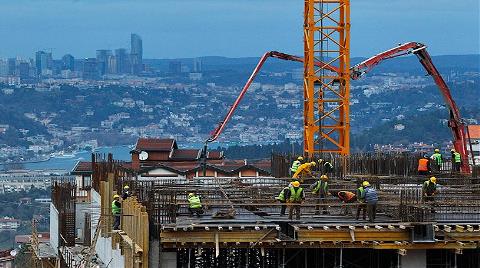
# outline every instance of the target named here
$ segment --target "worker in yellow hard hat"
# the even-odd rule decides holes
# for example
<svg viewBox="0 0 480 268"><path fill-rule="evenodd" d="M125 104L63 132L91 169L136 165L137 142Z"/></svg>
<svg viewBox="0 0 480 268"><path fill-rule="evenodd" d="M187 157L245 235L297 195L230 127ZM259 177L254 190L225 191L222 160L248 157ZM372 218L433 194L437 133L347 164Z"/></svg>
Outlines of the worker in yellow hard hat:
<svg viewBox="0 0 480 268"><path fill-rule="evenodd" d="M188 194L188 201L189 205L188 209L191 216L195 215L198 217L204 213L200 197L195 194L195 193L192 192Z"/></svg>
<svg viewBox="0 0 480 268"><path fill-rule="evenodd" d="M126 184L123 188L122 195L122 200L126 200L127 198L131 196L130 187L127 185Z"/></svg>
<svg viewBox="0 0 480 268"><path fill-rule="evenodd" d="M434 154L429 158L433 161L431 161L432 170L437 172L440 171L443 161L443 157L438 148L434 150Z"/></svg>
<svg viewBox="0 0 480 268"><path fill-rule="evenodd" d="M437 181L436 177L432 176L430 179L424 182L422 188L422 193L423 201L426 202L433 202L434 200L434 196L437 192Z"/></svg>
<svg viewBox="0 0 480 268"><path fill-rule="evenodd" d="M453 147L451 150L451 158L452 168L452 172L458 172L460 171L461 163L462 163L461 154L457 152L456 151Z"/></svg>
<svg viewBox="0 0 480 268"><path fill-rule="evenodd" d="M316 181L312 186L311 184L312 193L314 194L318 194L318 197L316 203L317 204L315 208L315 214L319 215L320 213L320 203L323 203L322 208L322 213L324 214L328 214L327 206L325 204L325 199L329 193L328 188L328 176L324 174L324 175L320 176L320 179Z"/></svg>
<svg viewBox="0 0 480 268"><path fill-rule="evenodd" d="M289 217L290 221L293 217L294 212L296 215L296 219L298 220L300 219L301 211L301 204L304 200L305 198L305 194L302 187L300 187L300 182L298 181L294 181L291 183L291 187L289 187L289 191L286 191L285 196L286 199L289 204Z"/></svg>
<svg viewBox="0 0 480 268"><path fill-rule="evenodd" d="M303 183L303 179L307 177L311 177L312 175L312 169L316 166L316 162L308 162L299 166L296 172L294 173L293 178L296 179L300 179Z"/></svg>
<svg viewBox="0 0 480 268"><path fill-rule="evenodd" d="M367 208L365 200L365 187L371 186L370 185L368 181L363 181L360 187L357 188L356 197L357 197L358 205L356 215L356 220L359 220L360 213L363 211L363 220L366 220L366 212Z"/></svg>
<svg viewBox="0 0 480 268"><path fill-rule="evenodd" d="M113 230L119 230L120 223L121 219L121 209L120 196L116 194L113 196L112 207L112 214L114 218L113 226Z"/></svg>
<svg viewBox="0 0 480 268"><path fill-rule="evenodd" d="M302 156L298 156L298 157L295 161L294 160L290 169L290 173L293 174L297 171L299 167L302 163L304 159Z"/></svg>

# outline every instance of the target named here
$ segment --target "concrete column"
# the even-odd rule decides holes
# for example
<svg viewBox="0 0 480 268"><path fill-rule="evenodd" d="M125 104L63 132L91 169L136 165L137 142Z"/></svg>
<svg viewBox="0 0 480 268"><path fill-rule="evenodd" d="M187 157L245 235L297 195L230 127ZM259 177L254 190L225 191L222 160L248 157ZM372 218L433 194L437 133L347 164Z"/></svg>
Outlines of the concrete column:
<svg viewBox="0 0 480 268"><path fill-rule="evenodd" d="M425 268L427 267L426 254L426 250L407 250L407 254L405 256L401 256L401 268Z"/></svg>
<svg viewBox="0 0 480 268"><path fill-rule="evenodd" d="M161 252L160 255L160 268L176 268L177 266L177 252Z"/></svg>

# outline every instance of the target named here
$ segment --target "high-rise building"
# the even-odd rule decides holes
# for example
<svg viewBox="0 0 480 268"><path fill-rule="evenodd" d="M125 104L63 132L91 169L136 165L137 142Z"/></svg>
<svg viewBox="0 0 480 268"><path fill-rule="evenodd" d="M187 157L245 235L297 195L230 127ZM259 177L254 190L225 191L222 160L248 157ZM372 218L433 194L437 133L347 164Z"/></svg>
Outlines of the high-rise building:
<svg viewBox="0 0 480 268"><path fill-rule="evenodd" d="M47 73L47 70L52 69L53 61L51 52L38 51L37 50L35 59L37 74L39 76Z"/></svg>
<svg viewBox="0 0 480 268"><path fill-rule="evenodd" d="M26 79L28 79L30 75L30 64L27 62L23 61L18 64L17 73L16 71L17 76L19 76L21 80Z"/></svg>
<svg viewBox="0 0 480 268"><path fill-rule="evenodd" d="M143 71L143 48L142 41L141 37L137 34L132 33L131 36L131 50L130 57L131 71L133 74L137 74L142 71Z"/></svg>
<svg viewBox="0 0 480 268"><path fill-rule="evenodd" d="M62 57L62 60L63 66L62 70L67 70L74 71L75 69L74 64L75 66L75 60L73 56L69 54L67 54Z"/></svg>
<svg viewBox="0 0 480 268"><path fill-rule="evenodd" d="M108 57L107 68L107 73L112 74L116 74L117 72L117 61L116 56L111 55Z"/></svg>
<svg viewBox="0 0 480 268"><path fill-rule="evenodd" d="M94 80L98 79L99 71L98 73L97 60L96 58L87 58L86 60L85 58L83 69L83 78L89 80Z"/></svg>
<svg viewBox="0 0 480 268"><path fill-rule="evenodd" d="M115 50L116 64L117 70L116 68L116 73L119 74L129 73L129 68L128 63L129 61L127 53L127 50L123 48L120 48Z"/></svg>
<svg viewBox="0 0 480 268"><path fill-rule="evenodd" d="M202 72L202 62L201 58L194 58L193 61L193 72Z"/></svg>
<svg viewBox="0 0 480 268"><path fill-rule="evenodd" d="M96 51L96 62L99 74L101 75L105 75L107 73L108 65L108 57L112 55L112 51L110 50L101 49Z"/></svg>
<svg viewBox="0 0 480 268"><path fill-rule="evenodd" d="M15 75L16 69L16 59L14 58L10 58L7 60L8 68L8 75Z"/></svg>
<svg viewBox="0 0 480 268"><path fill-rule="evenodd" d="M8 76L8 61L5 59L0 59L0 76L4 77L7 76Z"/></svg>
<svg viewBox="0 0 480 268"><path fill-rule="evenodd" d="M169 64L169 72L172 74L180 74L182 69L182 65L180 61L170 61Z"/></svg>

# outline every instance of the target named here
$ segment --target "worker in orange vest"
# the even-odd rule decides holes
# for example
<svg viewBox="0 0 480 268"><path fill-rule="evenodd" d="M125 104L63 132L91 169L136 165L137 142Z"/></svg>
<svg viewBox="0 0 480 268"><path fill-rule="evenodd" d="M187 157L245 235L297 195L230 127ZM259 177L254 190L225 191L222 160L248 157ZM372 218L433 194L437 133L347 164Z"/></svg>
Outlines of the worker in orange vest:
<svg viewBox="0 0 480 268"><path fill-rule="evenodd" d="M427 156L425 155L424 154L422 158L418 160L418 168L417 170L419 175L428 175L430 172L430 162Z"/></svg>
<svg viewBox="0 0 480 268"><path fill-rule="evenodd" d="M347 205L345 204L349 203L353 203L356 202L357 198L355 193L348 191L339 191L337 194L338 198L342 201L343 205L341 205L345 208L344 211L344 215L347 215L351 213L350 207Z"/></svg>

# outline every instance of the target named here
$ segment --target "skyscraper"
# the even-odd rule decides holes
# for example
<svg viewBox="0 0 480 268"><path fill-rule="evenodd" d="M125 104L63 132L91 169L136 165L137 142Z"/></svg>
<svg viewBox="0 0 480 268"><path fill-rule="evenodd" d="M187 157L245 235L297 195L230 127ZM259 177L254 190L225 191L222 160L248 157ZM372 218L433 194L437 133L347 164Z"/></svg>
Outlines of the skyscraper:
<svg viewBox="0 0 480 268"><path fill-rule="evenodd" d="M35 64L37 72L38 77L39 76L45 73L46 73L47 70L52 68L53 63L52 54L51 52L49 53L42 51L38 51L36 52L35 63L37 64Z"/></svg>
<svg viewBox="0 0 480 268"><path fill-rule="evenodd" d="M110 50L101 49L96 51L96 62L99 74L101 75L105 75L107 73L108 65L108 57L112 55L112 51Z"/></svg>
<svg viewBox="0 0 480 268"><path fill-rule="evenodd" d="M116 74L117 72L117 61L116 56L111 55L108 57L107 68L107 73L112 74Z"/></svg>
<svg viewBox="0 0 480 268"><path fill-rule="evenodd" d="M4 59L0 59L0 76L7 76L8 74L8 61Z"/></svg>
<svg viewBox="0 0 480 268"><path fill-rule="evenodd" d="M16 67L16 59L14 58L9 58L7 62L8 64L8 75L15 75Z"/></svg>
<svg viewBox="0 0 480 268"><path fill-rule="evenodd" d="M66 70L74 71L75 67L74 69L75 60L73 56L69 54L67 54L62 57L63 68L61 69Z"/></svg>
<svg viewBox="0 0 480 268"><path fill-rule="evenodd" d="M202 72L202 62L201 58L194 58L193 61L193 72Z"/></svg>
<svg viewBox="0 0 480 268"><path fill-rule="evenodd" d="M91 80L95 80L98 78L98 74L99 74L97 66L97 62L96 58L87 58L86 60L85 58L83 69L83 78L86 79Z"/></svg>
<svg viewBox="0 0 480 268"><path fill-rule="evenodd" d="M131 71L133 74L137 74L142 71L143 71L143 51L142 40L140 36L136 34L132 33L131 36L131 50L130 57L131 67Z"/></svg>
<svg viewBox="0 0 480 268"><path fill-rule="evenodd" d="M128 63L128 57L126 49L122 48L120 48L115 50L116 64L117 70L116 68L116 73L121 74L127 73L129 72Z"/></svg>

